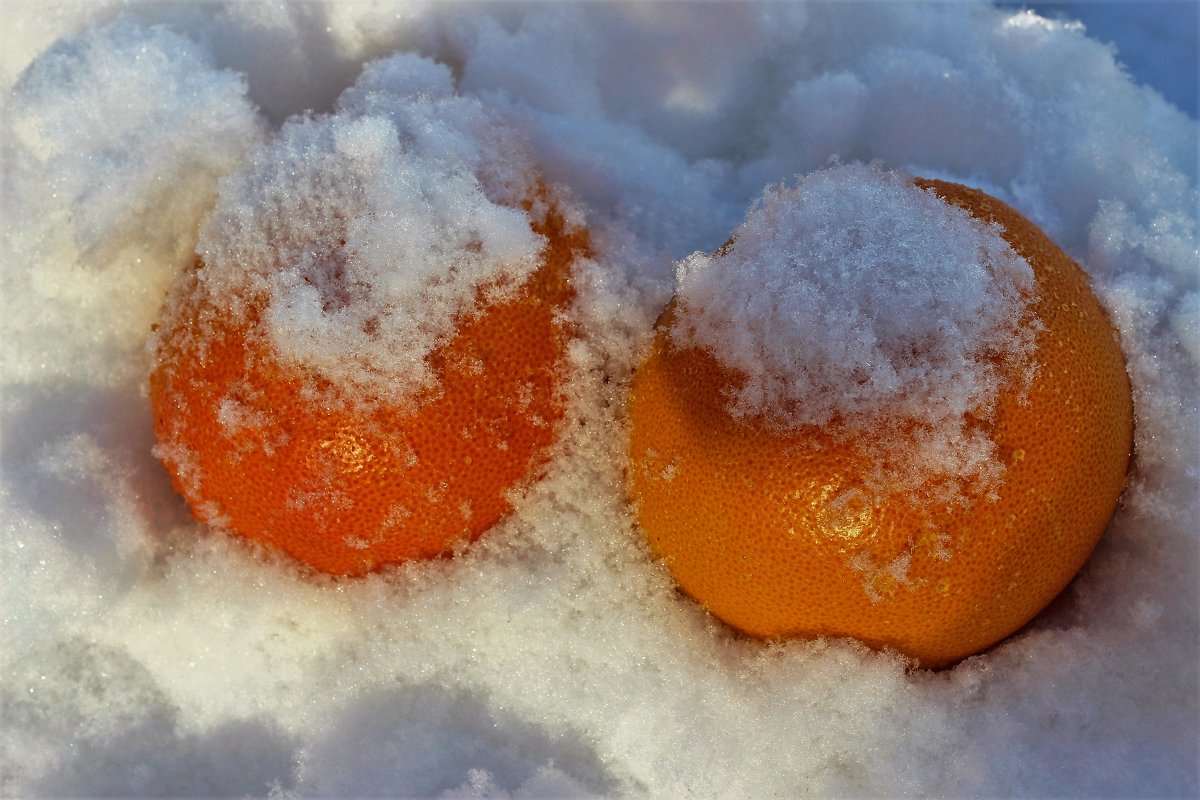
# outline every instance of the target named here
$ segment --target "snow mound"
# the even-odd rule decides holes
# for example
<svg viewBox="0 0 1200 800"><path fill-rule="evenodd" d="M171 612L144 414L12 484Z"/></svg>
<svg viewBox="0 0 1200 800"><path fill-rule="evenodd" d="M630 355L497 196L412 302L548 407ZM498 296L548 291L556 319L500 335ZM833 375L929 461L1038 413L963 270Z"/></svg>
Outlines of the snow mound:
<svg viewBox="0 0 1200 800"><path fill-rule="evenodd" d="M890 453L916 430L913 472L917 483L936 476L982 477L994 469L991 441L968 422L968 415L988 420L1005 385L1030 369L1037 330L1028 307L1034 291L1033 269L1001 238L998 226L984 224L915 184L909 176L870 164L837 165L799 179L794 185L769 187L725 246L712 255L697 252L677 264L677 316L670 333L677 346L702 346L742 378L729 400L732 415L790 431L816 425Z"/></svg>
<svg viewBox="0 0 1200 800"><path fill-rule="evenodd" d="M399 402L436 383L426 357L453 334L458 316L473 312L482 291L489 300L510 294L537 268L544 239L534 232L521 203L536 199L537 177L517 129L477 99L456 95L449 68L413 55L403 54L368 65L359 81L341 96L336 113L321 117L298 117L286 123L277 139L255 152L242 170L221 183L217 205L201 231L197 252L206 266L197 272L203 293L242 316L261 311L261 330L280 361L312 372L344 389Z"/></svg>

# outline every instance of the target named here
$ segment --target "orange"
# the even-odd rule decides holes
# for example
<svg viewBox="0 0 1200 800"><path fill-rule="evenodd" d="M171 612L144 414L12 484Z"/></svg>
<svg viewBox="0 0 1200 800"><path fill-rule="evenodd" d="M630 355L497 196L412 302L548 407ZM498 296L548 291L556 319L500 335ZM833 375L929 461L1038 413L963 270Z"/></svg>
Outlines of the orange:
<svg viewBox="0 0 1200 800"><path fill-rule="evenodd" d="M588 248L587 231L569 227L552 202L547 213L531 227L547 239L540 267L513 296L488 302L485 287L478 290L479 312L458 318L453 337L427 357L439 385L405 404L356 403L325 380L301 368L283 365L255 329L264 307L257 302L245 316L234 317L229 298L207 296L197 276L206 267L200 261L173 291L183 293L182 309L162 324L149 389L160 456L197 519L282 551L323 573L357 576L389 563L443 555L478 537L510 510L509 494L537 476L564 412L561 375L569 331L560 314L572 299L571 266Z"/></svg>
<svg viewBox="0 0 1200 800"><path fill-rule="evenodd" d="M664 561L682 590L735 629L756 637L852 637L874 647L895 649L927 667L946 666L988 647L1022 627L1062 590L1086 561L1115 510L1132 449L1132 407L1130 387L1116 335L1080 268L1035 225L1004 204L979 191L941 181L917 181L980 220L999 222L1005 240L1033 266L1038 296L1030 309L1038 322L1033 382L1008 374L993 421L984 424L1005 468L997 497L968 496L966 503L937 505L893 489L871 493L864 480L875 463L865 450L814 425L784 432L760 419L735 420L727 410L726 399L742 380L705 349L674 347L668 332L676 311L673 303L664 314L650 352L634 377L629 407L631 426L629 492L652 552Z"/></svg>

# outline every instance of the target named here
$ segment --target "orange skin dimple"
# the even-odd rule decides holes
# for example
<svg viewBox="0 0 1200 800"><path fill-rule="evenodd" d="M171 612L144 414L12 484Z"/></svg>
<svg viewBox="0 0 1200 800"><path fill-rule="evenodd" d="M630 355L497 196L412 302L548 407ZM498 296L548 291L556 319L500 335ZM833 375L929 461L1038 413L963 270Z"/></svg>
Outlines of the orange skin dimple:
<svg viewBox="0 0 1200 800"><path fill-rule="evenodd" d="M244 322L207 299L193 302L160 337L156 365L150 377L150 396L161 455L176 487L199 519L283 551L321 572L357 576L389 563L445 555L482 534L510 510L509 493L537 477L564 413L561 373L570 332L560 316L575 295L569 279L573 263L589 251L587 231L570 229L553 208L533 230L547 238L542 265L513 296L488 303L480 292L479 312L460 319L453 338L428 356L438 387L404 404L375 403L371 408L313 399L337 396L337 388L310 372L280 365L262 336L251 333L261 308L254 308ZM199 263L183 285L196 299L196 271L205 268Z"/></svg>
<svg viewBox="0 0 1200 800"><path fill-rule="evenodd" d="M739 379L706 350L674 348L668 334L675 307L665 313L651 351L634 378L630 403L629 492L653 552L665 562L682 589L735 629L761 638L847 636L877 647L892 647L926 667L947 666L994 644L1023 626L1060 592L1083 565L1110 520L1123 487L1132 447L1132 405L1130 387L1116 335L1080 268L1031 222L983 192L940 181L916 182L981 220L999 222L1005 240L1033 266L1038 296L1031 309L1041 326L1034 356L1038 369L1026 393L1020 376L1009 375L992 422L984 425L1006 470L996 499L969 496L967 505L937 506L894 492L872 497L863 478L874 464L856 446L814 426L783 434L760 423L734 420L724 401Z"/></svg>

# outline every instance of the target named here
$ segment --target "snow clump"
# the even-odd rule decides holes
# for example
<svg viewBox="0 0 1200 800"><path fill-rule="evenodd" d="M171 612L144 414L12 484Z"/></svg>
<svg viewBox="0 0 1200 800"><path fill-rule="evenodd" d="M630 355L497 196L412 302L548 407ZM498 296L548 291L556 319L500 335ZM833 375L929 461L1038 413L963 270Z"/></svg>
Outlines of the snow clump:
<svg viewBox="0 0 1200 800"><path fill-rule="evenodd" d="M1001 238L999 226L986 224L914 184L910 176L874 165L846 164L811 173L794 184L769 187L728 242L714 254L696 253L677 263L677 314L670 332L675 345L705 348L741 378L730 395L730 412L737 418L762 421L785 432L814 425L865 443L869 453L894 455L896 446L912 448L909 475L889 475L911 491L931 477L960 475L972 479L995 477L994 447L967 415L988 421L1005 386L1029 377L1038 329L1028 306L1034 296L1033 268Z"/></svg>
<svg viewBox="0 0 1200 800"><path fill-rule="evenodd" d="M231 307L237 318L261 310L259 330L280 362L306 370L348 391L397 403L437 384L426 357L453 335L458 317L473 311L482 291L489 301L512 293L537 267L545 239L534 232L522 204L536 201L537 177L517 128L475 98L456 95L449 68L409 53L368 64L358 82L341 95L336 112L323 117L299 116L284 124L278 137L252 155L244 168L221 183L217 205L201 230L197 252L205 267L194 273L201 290L217 308ZM182 292L175 313L193 304L188 292Z"/></svg>

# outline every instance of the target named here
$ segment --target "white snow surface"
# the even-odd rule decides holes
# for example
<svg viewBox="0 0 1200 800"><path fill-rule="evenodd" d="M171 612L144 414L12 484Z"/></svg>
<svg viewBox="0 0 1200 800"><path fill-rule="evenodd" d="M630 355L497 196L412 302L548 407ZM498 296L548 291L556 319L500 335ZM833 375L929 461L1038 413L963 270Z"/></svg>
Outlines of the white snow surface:
<svg viewBox="0 0 1200 800"><path fill-rule="evenodd" d="M1184 68L1130 77L1119 49L1090 38L1082 25L988 4L482 4L152 2L7 3L0 42L0 146L4 232L0 252L0 795L27 797L81 795L562 797L604 795L727 797L909 795L1196 796L1200 791L1200 407L1200 297L1196 120L1163 99L1196 77L1195 34L1145 23L1135 4L1107 4L1105 20L1126 12L1130 46L1189 52ZM1134 388L1136 462L1122 506L1081 576L1030 626L997 647L946 671L928 672L844 640L766 644L738 637L679 594L645 549L624 495L625 392L658 314L673 291L703 277L702 262L746 222L820 177L839 186L887 184L891 174L946 178L978 186L1020 209L1085 266L1119 330ZM540 245L509 201L527 186L528 163L573 199L572 218L589 226L596 256L577 277L570 416L546 476L517 500L516 511L458 558L401 566L361 580L324 581L194 522L152 453L147 340L169 285L200 252L238 284L237 255L302 245L324 213L278 213L299 197L345 210L366 307L390 309L407 356L357 340L354 304L324 307L284 271L268 271L279 347L352 383L366 373L421 382L389 359L415 362L478 282L523 274ZM968 354L981 331L1003 340L1014 293L996 292L996 269L961 275L934 262L913 278L957 286L944 312L970 334L949 344ZM923 308L942 292L887 293L886 270L867 264L854 293L823 292L821 301L896 321L899 303ZM479 255L462 286L412 306L440 267L419 257L394 270L409 248ZM816 363L846 368L847 326L805 324ZM987 232L946 223L921 248L987 242ZM995 249L989 262L1020 288L1020 265ZM985 380L956 384L960 399L989 391ZM830 205L833 229L861 213ZM833 393L842 378L830 368L816 382Z"/></svg>

